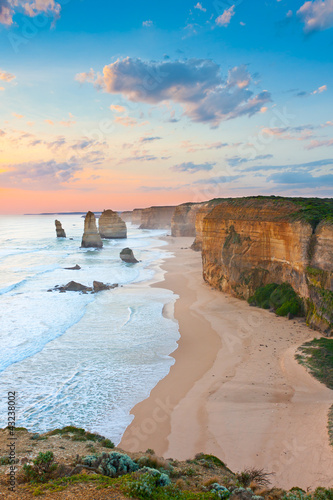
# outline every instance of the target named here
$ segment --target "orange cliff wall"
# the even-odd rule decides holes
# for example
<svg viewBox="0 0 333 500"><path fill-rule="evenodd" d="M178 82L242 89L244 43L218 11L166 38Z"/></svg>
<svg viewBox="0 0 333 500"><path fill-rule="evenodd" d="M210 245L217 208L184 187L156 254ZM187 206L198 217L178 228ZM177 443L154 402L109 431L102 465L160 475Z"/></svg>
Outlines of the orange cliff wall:
<svg viewBox="0 0 333 500"><path fill-rule="evenodd" d="M156 207L152 207L142 210L141 215L141 222L140 229L167 229L171 227L171 221L175 211L176 207L172 206L160 206Z"/></svg>
<svg viewBox="0 0 333 500"><path fill-rule="evenodd" d="M195 239L191 247L194 251L202 251L203 227L203 222L205 217L212 211L214 207L221 203L221 202L225 200L219 199L214 199L207 202L202 203L199 209L196 214L195 229Z"/></svg>
<svg viewBox="0 0 333 500"><path fill-rule="evenodd" d="M202 219L202 255L204 279L215 288L232 294L237 297L247 299L258 287L271 283L289 282L298 294L303 297L309 324L322 330L332 329L333 313L330 306L332 299L333 243L333 226L328 224L320 224L314 234L311 225L305 222L291 220L290 215L300 210L298 206L288 201L254 200L223 201ZM321 280L318 284L318 273ZM316 277L310 275L310 270Z"/></svg>

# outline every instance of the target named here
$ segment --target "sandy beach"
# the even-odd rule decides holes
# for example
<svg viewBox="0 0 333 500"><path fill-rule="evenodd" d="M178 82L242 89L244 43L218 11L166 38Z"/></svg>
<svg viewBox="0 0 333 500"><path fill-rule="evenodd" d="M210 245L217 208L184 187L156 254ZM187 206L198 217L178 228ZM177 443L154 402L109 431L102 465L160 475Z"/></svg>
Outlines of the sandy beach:
<svg viewBox="0 0 333 500"><path fill-rule="evenodd" d="M333 448L329 444L327 430L327 413L333 401L333 392L317 381L293 359L295 351L300 344L317 335L300 320L287 320L267 311L251 307L246 303L213 289L202 280L201 254L190 249L193 238L167 238L168 248L175 256L165 260L162 267L166 272L163 281L153 285L171 290L179 296L174 306L165 306L164 314L178 321L181 335L177 350L171 355L176 359L168 375L156 385L148 398L133 408L134 421L127 429L120 444L125 451L143 451L151 447L158 455L180 459L193 458L197 452L211 453L221 458L232 471L240 471L247 467L263 468L269 472L274 472L271 483L287 489L296 486L313 489L318 486L333 487Z"/></svg>

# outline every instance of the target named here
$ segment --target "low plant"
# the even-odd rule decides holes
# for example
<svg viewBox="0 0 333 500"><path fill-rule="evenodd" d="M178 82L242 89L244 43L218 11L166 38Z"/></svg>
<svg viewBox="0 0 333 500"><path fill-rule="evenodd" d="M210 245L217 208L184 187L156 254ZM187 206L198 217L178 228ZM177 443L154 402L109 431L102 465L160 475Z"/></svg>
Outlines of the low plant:
<svg viewBox="0 0 333 500"><path fill-rule="evenodd" d="M46 453L40 452L37 457L37 458L33 460L33 465L29 464L23 464L23 472L26 480L30 482L46 482L52 477L52 473L57 469L58 465L54 461L54 454L50 451L44 452Z"/></svg>
<svg viewBox="0 0 333 500"><path fill-rule="evenodd" d="M270 482L269 477L273 474L266 472L264 469L248 468L241 472L236 474L236 478L241 486L245 487L249 487L251 483L255 483L256 485L261 487L265 487L269 486Z"/></svg>

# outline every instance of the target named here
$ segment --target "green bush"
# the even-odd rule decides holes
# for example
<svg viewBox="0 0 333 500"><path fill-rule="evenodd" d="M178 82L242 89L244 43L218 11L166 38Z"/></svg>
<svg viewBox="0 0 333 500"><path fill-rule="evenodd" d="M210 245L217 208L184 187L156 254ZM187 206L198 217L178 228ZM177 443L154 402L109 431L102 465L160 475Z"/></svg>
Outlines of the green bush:
<svg viewBox="0 0 333 500"><path fill-rule="evenodd" d="M300 298L289 283L283 283L279 285L275 283L271 283L257 289L253 296L248 299L249 304L266 309L272 308L278 316L286 316L290 313L295 316L299 316L303 315L303 311L302 302Z"/></svg>
<svg viewBox="0 0 333 500"><path fill-rule="evenodd" d="M52 473L57 469L57 465L54 461L54 457L53 452L49 451L44 453L40 452L37 457L37 458L33 460L33 465L24 464L23 469L26 480L30 482L46 482L52 477Z"/></svg>

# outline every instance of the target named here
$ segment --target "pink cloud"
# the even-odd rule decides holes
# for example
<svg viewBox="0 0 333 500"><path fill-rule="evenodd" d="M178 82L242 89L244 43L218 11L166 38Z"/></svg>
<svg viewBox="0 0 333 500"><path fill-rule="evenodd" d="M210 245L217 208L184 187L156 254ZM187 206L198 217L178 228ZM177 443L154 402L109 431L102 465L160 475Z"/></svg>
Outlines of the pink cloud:
<svg viewBox="0 0 333 500"><path fill-rule="evenodd" d="M313 1L306 1L297 12L297 15L301 18L304 23L304 31L308 33L316 31L322 31L327 29L333 26L333 0L315 0Z"/></svg>
<svg viewBox="0 0 333 500"><path fill-rule="evenodd" d="M225 10L222 15L218 16L215 21L217 25L226 27L230 24L231 20L235 13L234 8L235 10L235 5L232 5L230 8Z"/></svg>
<svg viewBox="0 0 333 500"><path fill-rule="evenodd" d="M17 12L22 13L30 17L34 17L42 13L49 15L53 15L55 18L59 17L61 9L61 5L53 0L0 0L0 24L3 24L9 26L13 24L13 17Z"/></svg>

